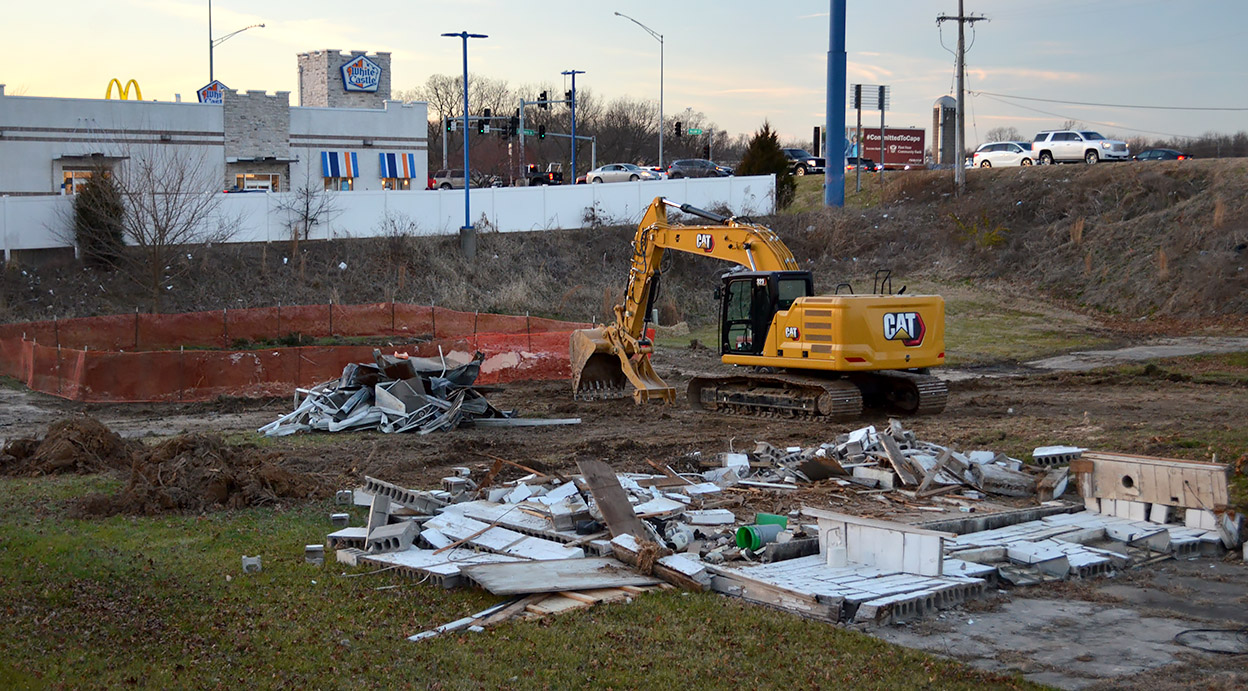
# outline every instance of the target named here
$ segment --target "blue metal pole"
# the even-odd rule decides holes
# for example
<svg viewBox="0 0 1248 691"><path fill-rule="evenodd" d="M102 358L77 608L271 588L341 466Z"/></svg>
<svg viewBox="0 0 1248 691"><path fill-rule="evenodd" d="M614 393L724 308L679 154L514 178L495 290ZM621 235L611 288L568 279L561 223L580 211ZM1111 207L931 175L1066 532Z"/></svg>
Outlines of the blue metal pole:
<svg viewBox="0 0 1248 691"><path fill-rule="evenodd" d="M847 88L846 19L846 0L830 0L829 50L827 56L827 84L825 124L825 171L824 206L844 207L845 164L843 143L845 126L845 100Z"/></svg>
<svg viewBox="0 0 1248 691"><path fill-rule="evenodd" d="M466 31L461 34L463 45L463 129L464 191L465 219L463 228L468 229L472 228L470 212L470 182L469 131L468 51L467 46L468 35Z"/></svg>

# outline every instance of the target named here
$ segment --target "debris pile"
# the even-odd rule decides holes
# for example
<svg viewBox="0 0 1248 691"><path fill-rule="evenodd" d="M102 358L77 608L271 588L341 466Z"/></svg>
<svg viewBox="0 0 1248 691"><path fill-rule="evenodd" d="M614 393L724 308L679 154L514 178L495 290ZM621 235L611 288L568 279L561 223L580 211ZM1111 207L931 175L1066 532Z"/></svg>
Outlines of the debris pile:
<svg viewBox="0 0 1248 691"><path fill-rule="evenodd" d="M500 411L481 394L484 388L473 386L485 356L479 352L467 363L394 355L385 355L374 349L374 363L353 363L346 366L339 378L296 392L305 396L293 411L262 427L257 431L272 437L313 430L335 432L347 430L376 429L384 433L416 432L422 434L453 429L463 424L483 426L514 426L544 424L577 424L580 419L540 420L515 418L515 411Z"/></svg>
<svg viewBox="0 0 1248 691"><path fill-rule="evenodd" d="M1035 496L1045 501L1060 497L1066 489L1068 468L1056 466L1056 458L1068 463L1084 450L1076 447L1041 447L1036 449L1036 462L1053 467L1046 470L1029 468L1021 460L993 451L960 452L950 447L919 439L896 420L891 420L887 431L879 432L871 425L839 436L835 441L812 447L776 447L766 442L757 442L752 453L723 453L699 463L704 467L721 466L722 470L707 473L713 481L763 489L797 489L809 483L830 480L842 486L856 485L872 489L900 490L912 498L927 498L951 494L963 508L987 495L1024 498Z"/></svg>
<svg viewBox="0 0 1248 691"><path fill-rule="evenodd" d="M390 569L447 587L470 583L513 599L478 614L411 637L417 640L464 628L474 630L522 613L541 614L615 598L626 598L657 586L711 590L833 621L877 624L901 620L959 604L1006 583L1100 576L1129 566L1236 545L1214 530L1166 522L1172 513L1154 509L1152 523L1105 511L1137 511L1125 501L1089 496L1096 471L1074 446L1039 455L1045 458L1064 455L1078 463L1087 506L1038 498L1062 494L1069 467L1026 469L1020 461L992 452L963 453L921 440L894 423L886 433L865 427L819 447L780 449L759 441L751 454L725 453L698 462L711 467L700 473L681 473L651 460L655 473L617 473L602 461L579 461L576 475L539 471L498 457L489 469L454 468L437 489L413 490L368 477L362 489L339 491L337 502L369 507L365 525L343 526L350 514L332 514L335 529L326 539L340 562ZM746 499L773 489L796 491L812 483L880 495L881 489L862 489L862 485L913 486L912 498L928 492L933 502L949 496L927 490L933 486L962 492L1030 497L1025 508L972 516L946 506L939 520L913 524L834 512L811 506L771 513L746 509ZM1106 478L1142 466L1136 458L1112 457L1114 463L1135 465L1101 468ZM1226 466L1191 469L1179 461L1165 461L1211 478ZM509 466L527 474L504 483L499 477ZM1154 497L1147 480L1141 479L1145 497ZM1187 523L1203 516L1189 511Z"/></svg>

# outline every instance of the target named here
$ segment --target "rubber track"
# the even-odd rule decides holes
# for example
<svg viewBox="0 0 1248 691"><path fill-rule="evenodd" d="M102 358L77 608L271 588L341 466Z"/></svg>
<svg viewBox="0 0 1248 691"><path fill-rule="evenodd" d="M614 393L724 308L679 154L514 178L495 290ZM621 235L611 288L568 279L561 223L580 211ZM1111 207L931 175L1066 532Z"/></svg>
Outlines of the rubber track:
<svg viewBox="0 0 1248 691"><path fill-rule="evenodd" d="M687 398L692 407L730 414L758 417L774 417L816 419L835 421L852 420L861 416L863 405L860 391L849 380L823 379L784 374L762 375L719 377L695 377L690 380ZM818 399L826 394L831 397L832 409L825 414L818 411ZM708 389L715 390L717 394L713 403L703 403L700 392ZM791 404L783 406L775 405L764 399L777 396L790 398Z"/></svg>
<svg viewBox="0 0 1248 691"><path fill-rule="evenodd" d="M889 412L901 413L909 415L937 415L945 409L948 399L948 388L946 382L932 375L893 370L872 372L872 375L883 379L895 381L901 380L913 388L919 397L919 406L913 411L904 411L890 410Z"/></svg>

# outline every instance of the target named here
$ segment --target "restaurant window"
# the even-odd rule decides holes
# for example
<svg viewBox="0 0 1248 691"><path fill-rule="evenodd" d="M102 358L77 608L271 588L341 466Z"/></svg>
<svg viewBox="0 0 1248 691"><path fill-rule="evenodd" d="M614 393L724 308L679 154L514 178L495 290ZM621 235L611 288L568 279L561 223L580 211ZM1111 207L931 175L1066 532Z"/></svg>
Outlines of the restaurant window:
<svg viewBox="0 0 1248 691"><path fill-rule="evenodd" d="M358 177L359 169L357 152L337 152L323 151L321 155L324 186L325 190L348 191L354 190L354 178Z"/></svg>
<svg viewBox="0 0 1248 691"><path fill-rule="evenodd" d="M392 190L411 190L411 178L416 175L415 155L411 153L380 152L379 157L379 169L383 189Z"/></svg>
<svg viewBox="0 0 1248 691"><path fill-rule="evenodd" d="M64 170L61 188L61 193L65 195L71 195L79 193L93 175L94 170Z"/></svg>
<svg viewBox="0 0 1248 691"><path fill-rule="evenodd" d="M255 190L263 190L273 192L280 192L280 174L237 174L235 188L242 191Z"/></svg>

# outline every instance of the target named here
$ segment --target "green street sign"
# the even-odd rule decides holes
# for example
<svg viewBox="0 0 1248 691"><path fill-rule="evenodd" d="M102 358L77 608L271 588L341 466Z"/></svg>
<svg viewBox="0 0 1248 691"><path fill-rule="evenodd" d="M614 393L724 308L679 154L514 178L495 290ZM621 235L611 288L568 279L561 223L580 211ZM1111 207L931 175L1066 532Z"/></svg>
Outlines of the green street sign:
<svg viewBox="0 0 1248 691"><path fill-rule="evenodd" d="M524 128L523 133L526 136L534 136L537 134L536 130Z"/></svg>
<svg viewBox="0 0 1248 691"><path fill-rule="evenodd" d="M690 135L698 135L703 134L703 130L699 128L689 128L685 131Z"/></svg>

